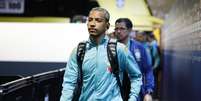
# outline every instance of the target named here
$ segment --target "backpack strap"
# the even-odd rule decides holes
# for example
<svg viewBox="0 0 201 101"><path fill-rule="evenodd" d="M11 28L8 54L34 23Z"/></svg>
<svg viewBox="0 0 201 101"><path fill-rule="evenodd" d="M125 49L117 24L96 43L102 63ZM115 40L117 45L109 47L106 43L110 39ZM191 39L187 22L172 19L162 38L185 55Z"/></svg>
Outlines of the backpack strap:
<svg viewBox="0 0 201 101"><path fill-rule="evenodd" d="M117 40L115 39L111 39L113 38L109 39L108 46L107 45L108 58L110 62L113 74L114 73L115 74L119 74L119 70L118 61L117 52L116 48L117 44Z"/></svg>
<svg viewBox="0 0 201 101"><path fill-rule="evenodd" d="M107 50L108 58L111 65L112 71L112 72L116 78L118 86L119 86L121 94L123 101L125 101L124 93L122 85L120 81L119 72L119 67L117 53L117 47L116 49L117 45L117 40L112 38L110 38L108 43Z"/></svg>
<svg viewBox="0 0 201 101"><path fill-rule="evenodd" d="M72 101L78 101L81 94L82 87L83 83L83 78L82 65L84 58L86 47L86 42L81 42L78 44L77 51L77 56L76 54L77 58L76 56L77 60L78 68L78 73L77 82L75 88L73 92L73 96Z"/></svg>

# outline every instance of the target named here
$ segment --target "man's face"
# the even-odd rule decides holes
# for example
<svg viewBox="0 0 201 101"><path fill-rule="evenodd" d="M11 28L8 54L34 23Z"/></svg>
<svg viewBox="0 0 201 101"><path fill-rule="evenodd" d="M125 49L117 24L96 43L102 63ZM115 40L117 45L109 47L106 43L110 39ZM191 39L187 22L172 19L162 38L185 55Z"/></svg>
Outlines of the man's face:
<svg viewBox="0 0 201 101"><path fill-rule="evenodd" d="M116 23L115 26L115 35L116 35L118 40L121 41L123 41L126 40L129 36L130 31L132 30L127 28L125 23L123 22L119 22L121 23Z"/></svg>
<svg viewBox="0 0 201 101"><path fill-rule="evenodd" d="M87 25L89 34L94 36L98 36L104 34L107 29L108 29L109 25L109 24L104 17L104 13L99 11L91 11L89 15Z"/></svg>
<svg viewBox="0 0 201 101"><path fill-rule="evenodd" d="M144 35L141 33L136 33L136 37L135 38L137 41L144 42L146 41L145 35Z"/></svg>

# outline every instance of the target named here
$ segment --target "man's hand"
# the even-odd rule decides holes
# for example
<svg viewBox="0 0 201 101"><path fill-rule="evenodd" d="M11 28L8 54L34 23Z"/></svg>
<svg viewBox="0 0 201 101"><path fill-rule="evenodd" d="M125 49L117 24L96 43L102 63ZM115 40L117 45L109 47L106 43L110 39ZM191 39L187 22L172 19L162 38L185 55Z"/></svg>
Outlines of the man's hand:
<svg viewBox="0 0 201 101"><path fill-rule="evenodd" d="M152 101L152 96L150 94L146 94L144 97L144 100L142 101Z"/></svg>

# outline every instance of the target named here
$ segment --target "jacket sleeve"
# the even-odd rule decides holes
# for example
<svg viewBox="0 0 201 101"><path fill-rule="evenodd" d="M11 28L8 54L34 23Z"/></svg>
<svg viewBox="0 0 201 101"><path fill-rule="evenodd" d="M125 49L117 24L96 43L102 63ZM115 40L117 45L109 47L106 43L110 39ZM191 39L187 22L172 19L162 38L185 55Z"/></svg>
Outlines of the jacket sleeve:
<svg viewBox="0 0 201 101"><path fill-rule="evenodd" d="M65 72L64 74L62 88L63 86L62 93L62 94L60 98L60 101L71 101L72 99L74 89L77 81L76 82L77 78L77 74L78 72L77 68L78 68L76 57L76 49L77 51L76 47L71 54L71 55L68 62L66 66Z"/></svg>
<svg viewBox="0 0 201 101"><path fill-rule="evenodd" d="M143 83L144 89L145 92L142 93L145 93L151 91L153 92L154 86L154 79L153 70L151 65L152 65L150 61L148 61L148 54L143 46L141 50L142 54L142 60L143 64L142 62L144 76L145 80L144 78L144 85Z"/></svg>
<svg viewBox="0 0 201 101"><path fill-rule="evenodd" d="M153 67L151 68L155 69L159 66L160 62L160 58L159 53L158 46L154 45L152 45L151 48L152 51L151 52L152 55L154 60Z"/></svg>
<svg viewBox="0 0 201 101"><path fill-rule="evenodd" d="M137 101L137 97L139 96L140 88L141 90L142 80L142 76L139 68L134 58L131 53L126 47L126 46L120 44L120 46L123 46L118 48L121 48L117 50L120 52L118 52L119 65L121 69L125 69L128 73L131 83L131 89L129 97L129 101ZM121 56L119 56L120 53Z"/></svg>

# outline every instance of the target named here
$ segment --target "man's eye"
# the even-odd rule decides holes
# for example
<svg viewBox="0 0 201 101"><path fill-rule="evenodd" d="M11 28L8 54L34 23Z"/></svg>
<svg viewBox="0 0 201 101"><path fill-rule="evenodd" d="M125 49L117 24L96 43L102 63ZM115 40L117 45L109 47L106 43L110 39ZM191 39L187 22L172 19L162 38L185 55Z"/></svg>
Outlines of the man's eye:
<svg viewBox="0 0 201 101"><path fill-rule="evenodd" d="M97 20L97 22L102 22L102 20Z"/></svg>
<svg viewBox="0 0 201 101"><path fill-rule="evenodd" d="M102 22L104 20L102 19L96 19L97 22Z"/></svg>
<svg viewBox="0 0 201 101"><path fill-rule="evenodd" d="M118 30L122 31L127 29L122 27L121 28L117 28L113 29L116 31Z"/></svg>
<svg viewBox="0 0 201 101"><path fill-rule="evenodd" d="M88 19L88 21L91 21L91 19Z"/></svg>

